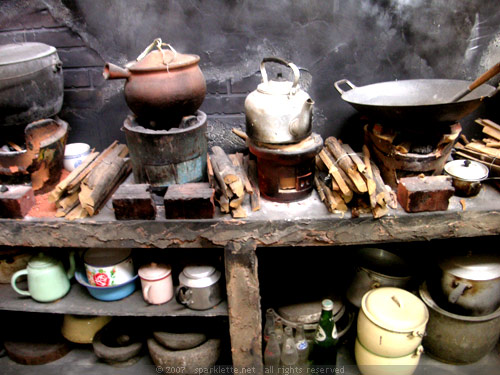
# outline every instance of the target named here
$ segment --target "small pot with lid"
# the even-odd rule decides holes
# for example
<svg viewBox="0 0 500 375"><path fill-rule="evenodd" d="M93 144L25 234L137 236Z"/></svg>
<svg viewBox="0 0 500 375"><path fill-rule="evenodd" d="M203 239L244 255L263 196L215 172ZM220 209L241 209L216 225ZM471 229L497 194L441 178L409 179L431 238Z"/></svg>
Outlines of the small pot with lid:
<svg viewBox="0 0 500 375"><path fill-rule="evenodd" d="M198 64L200 57L196 55L178 53L171 45L164 43L159 38L154 40L136 60L127 64L124 69L109 62L105 64L103 75L105 79L126 79L124 91L126 101L130 109L141 119L162 122L168 122L171 126L180 123L182 117L194 114L201 105L206 94L206 82L203 74ZM166 46L170 49L162 49Z"/></svg>
<svg viewBox="0 0 500 375"><path fill-rule="evenodd" d="M215 267L208 265L187 265L179 276L179 288L177 294L177 298L180 303L191 309L198 310L204 310L212 308L222 301L222 294L219 281L221 277L221 272L215 269Z"/></svg>
<svg viewBox="0 0 500 375"><path fill-rule="evenodd" d="M415 352L421 343L429 317L429 313L424 303L415 295L403 289L391 287L382 287L368 292L363 296L361 309L358 316L357 329L357 337L361 344L372 353L385 357L403 357Z"/></svg>
<svg viewBox="0 0 500 375"><path fill-rule="evenodd" d="M456 159L445 164L444 169L445 173L451 176L456 195L468 197L477 195L481 189L481 182L487 179L489 174L489 169L483 164L469 160L460 160Z"/></svg>
<svg viewBox="0 0 500 375"><path fill-rule="evenodd" d="M440 282L441 290L450 305L446 306L451 310L465 315L478 316L486 315L495 312L500 306L500 256L492 254L467 254L444 258L438 263L441 270L441 277Z"/></svg>
<svg viewBox="0 0 500 375"><path fill-rule="evenodd" d="M171 300L173 296L173 284L172 280L171 267L165 264L159 264L152 262L153 263L144 265L139 268L138 274L141 280L143 296L145 301L151 304L162 304Z"/></svg>

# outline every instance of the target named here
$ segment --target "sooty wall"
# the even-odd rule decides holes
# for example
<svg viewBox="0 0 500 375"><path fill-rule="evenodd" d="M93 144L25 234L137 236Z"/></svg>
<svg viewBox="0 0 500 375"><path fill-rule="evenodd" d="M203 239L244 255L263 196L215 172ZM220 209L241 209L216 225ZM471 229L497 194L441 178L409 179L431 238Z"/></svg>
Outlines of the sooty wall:
<svg viewBox="0 0 500 375"><path fill-rule="evenodd" d="M233 127L244 128L244 98L260 82L259 65L264 56L279 56L309 71L302 76L302 85L315 101L313 130L323 136L334 135L357 146L362 141L360 115L343 100L333 86L334 81L346 78L358 86L384 81L421 78L474 79L500 60L500 2L479 0L243 0L37 0L3 0L0 4L0 43L39 41L56 46L64 64L65 102L60 116L71 124L70 141L86 141L100 150L116 139L126 142L120 128L128 111L123 94L123 81L105 81L101 76L103 64L107 61L122 65L135 58L158 36L181 52L197 54L201 57L200 66L208 83L208 93L201 109L209 115L209 143L220 144L227 150L232 151L242 147L241 141L229 131ZM466 133L474 132L473 119L481 115L499 121L499 100L498 96L483 105L480 110L465 119L462 124ZM489 83L499 84L498 76Z"/></svg>

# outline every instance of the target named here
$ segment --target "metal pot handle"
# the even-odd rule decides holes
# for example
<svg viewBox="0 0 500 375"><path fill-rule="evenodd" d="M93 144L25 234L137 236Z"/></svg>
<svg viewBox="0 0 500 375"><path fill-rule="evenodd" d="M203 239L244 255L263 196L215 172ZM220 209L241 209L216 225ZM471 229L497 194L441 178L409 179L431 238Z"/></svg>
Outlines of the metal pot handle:
<svg viewBox="0 0 500 375"><path fill-rule="evenodd" d="M456 303L457 301L463 294L466 289L471 288L471 285L466 283L458 282L457 281L457 285L449 295L447 300L451 303Z"/></svg>
<svg viewBox="0 0 500 375"><path fill-rule="evenodd" d="M342 90L340 87L341 84L345 84L349 86L351 89L355 89L356 87L355 85L351 83L348 79L342 79L340 80L335 82L334 85L334 86L338 92L342 95L347 91ZM348 91L350 91L349 89Z"/></svg>
<svg viewBox="0 0 500 375"><path fill-rule="evenodd" d="M277 57L266 57L261 61L260 68L262 79L264 83L268 83L268 77L267 73L265 69L265 62L272 62L277 63L288 66L292 69L294 76L293 84L288 95L292 94L292 95L296 93L298 84L300 77L300 72L297 66L291 62L282 59Z"/></svg>
<svg viewBox="0 0 500 375"><path fill-rule="evenodd" d="M192 290L189 288L185 286L181 286L178 291L178 300L181 304L186 306L193 303L192 299L191 301L192 294Z"/></svg>

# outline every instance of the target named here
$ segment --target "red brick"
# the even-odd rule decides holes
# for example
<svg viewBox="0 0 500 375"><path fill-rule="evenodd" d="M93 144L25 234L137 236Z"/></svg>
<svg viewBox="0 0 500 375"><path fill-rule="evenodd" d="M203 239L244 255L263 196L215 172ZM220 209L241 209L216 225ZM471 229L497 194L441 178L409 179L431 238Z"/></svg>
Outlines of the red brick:
<svg viewBox="0 0 500 375"><path fill-rule="evenodd" d="M451 177L447 176L430 176L420 177L411 177L401 178L398 185L397 192L398 201L406 212L441 211L447 210L449 202L449 198L454 194L454 190Z"/></svg>

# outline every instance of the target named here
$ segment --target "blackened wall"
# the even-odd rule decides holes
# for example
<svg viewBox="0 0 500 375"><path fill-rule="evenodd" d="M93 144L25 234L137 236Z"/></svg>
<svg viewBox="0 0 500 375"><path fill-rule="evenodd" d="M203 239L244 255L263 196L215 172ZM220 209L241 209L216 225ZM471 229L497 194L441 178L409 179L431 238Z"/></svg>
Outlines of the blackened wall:
<svg viewBox="0 0 500 375"><path fill-rule="evenodd" d="M200 66L207 80L209 92L201 109L209 115L209 140L211 144L221 144L228 150L240 149L244 144L229 130L233 127L245 128L243 99L260 82L259 65L264 56L278 56L292 61L309 72L303 74L302 81L304 87L315 101L314 130L324 136L335 135L354 145L361 141L361 124L358 113L343 101L333 87L335 81L346 78L358 86L383 81L420 78L474 79L500 60L500 2L479 0L265 0L140 0L1 0L0 5L0 44L28 41L39 41L55 46L64 65L65 99L60 116L71 124L70 141L86 141L100 150L116 139L126 142L120 128L128 110L123 95L123 81L104 81L101 74L104 63L108 61L121 65L136 58L153 39L160 37L181 52L198 54L201 58ZM473 119L480 115L499 121L499 97L484 104L481 109L463 121L466 133L474 131ZM498 84L498 76L489 83Z"/></svg>

